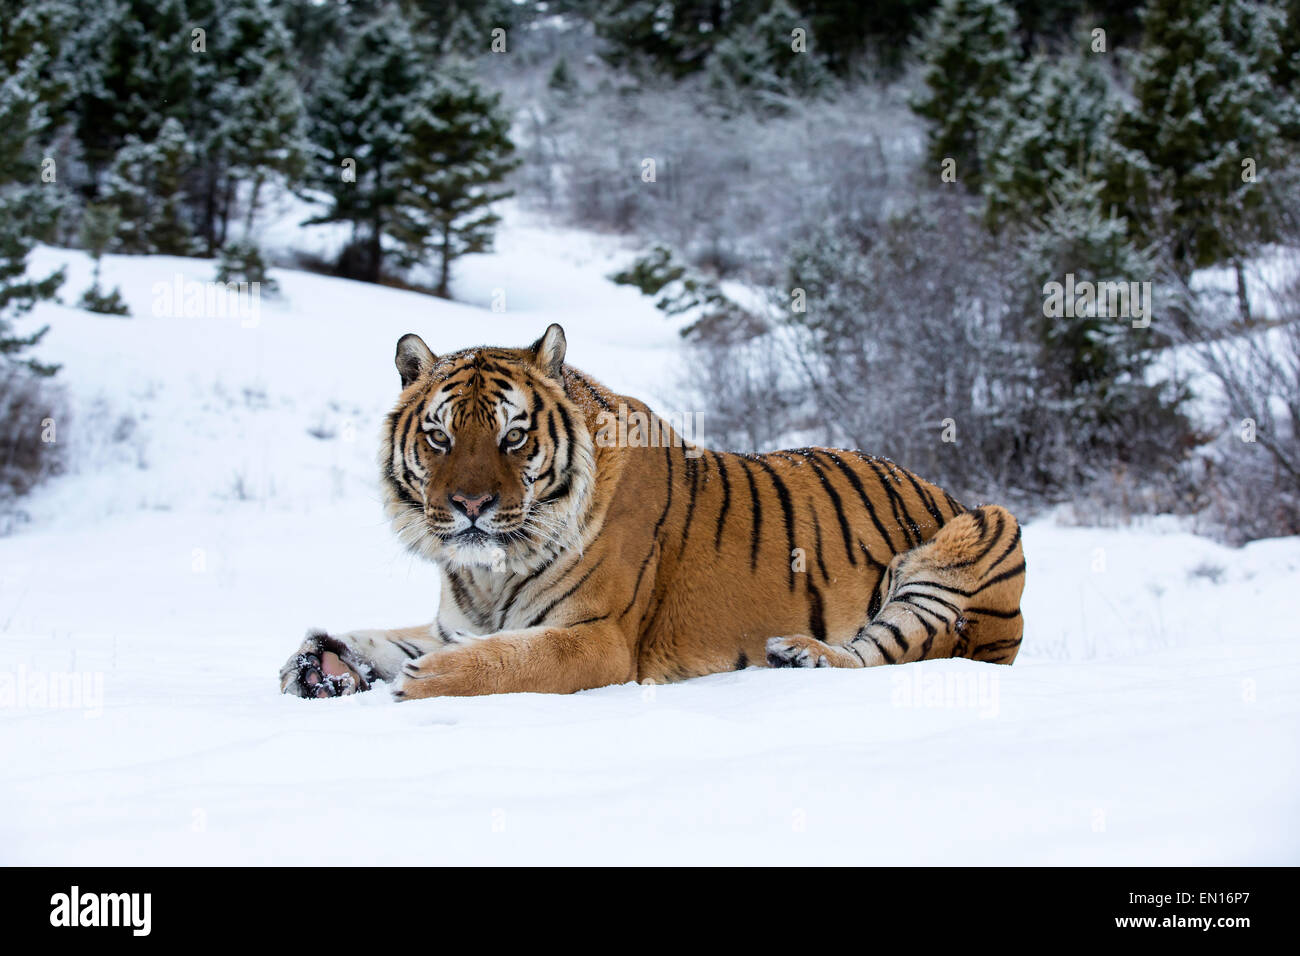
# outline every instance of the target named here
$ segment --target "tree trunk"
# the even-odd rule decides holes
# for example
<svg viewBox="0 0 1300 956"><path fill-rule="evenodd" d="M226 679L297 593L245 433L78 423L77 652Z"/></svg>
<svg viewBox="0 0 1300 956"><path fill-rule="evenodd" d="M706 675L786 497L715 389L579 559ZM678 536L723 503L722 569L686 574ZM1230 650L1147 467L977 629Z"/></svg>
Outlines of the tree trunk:
<svg viewBox="0 0 1300 956"><path fill-rule="evenodd" d="M245 239L250 239L260 194L263 183L263 177L259 175L253 179L252 188L245 220Z"/></svg>
<svg viewBox="0 0 1300 956"><path fill-rule="evenodd" d="M442 233L442 241L440 249L440 276L436 294L441 297L450 299L449 284L450 258L450 223L444 223Z"/></svg>
<svg viewBox="0 0 1300 956"><path fill-rule="evenodd" d="M366 266L367 273L366 280L376 284L380 282L382 273L381 265L382 259L382 222L377 216L373 223L369 244L369 254Z"/></svg>
<svg viewBox="0 0 1300 956"><path fill-rule="evenodd" d="M1243 324L1250 327L1254 324L1251 312L1244 263L1239 259L1234 261L1239 309Z"/></svg>
<svg viewBox="0 0 1300 956"><path fill-rule="evenodd" d="M204 197L204 215L202 231L207 255L212 257L216 251L215 233L217 178L215 164L209 166L205 184Z"/></svg>
<svg viewBox="0 0 1300 956"><path fill-rule="evenodd" d="M236 188L233 177L228 177L224 188L220 212L218 239L218 247L224 247L227 238L231 209L233 204L234 194Z"/></svg>

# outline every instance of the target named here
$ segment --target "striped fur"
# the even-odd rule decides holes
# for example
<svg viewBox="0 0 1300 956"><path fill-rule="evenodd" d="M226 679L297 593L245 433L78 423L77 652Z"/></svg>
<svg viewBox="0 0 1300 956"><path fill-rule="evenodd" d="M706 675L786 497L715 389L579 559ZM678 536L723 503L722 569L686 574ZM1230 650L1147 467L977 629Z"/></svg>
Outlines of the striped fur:
<svg viewBox="0 0 1300 956"><path fill-rule="evenodd" d="M554 326L526 349L478 348L437 358L413 335L398 343L403 395L386 422L380 458L386 512L405 546L440 565L443 583L437 622L417 628L310 636L281 673L282 690L311 697L366 690L375 679L394 680L399 698L526 691L567 692L630 680L671 681L754 665L858 667L954 656L1011 664L1024 628L1019 608L1025 568L1018 524L1008 511L994 505L968 510L941 489L888 461L853 451L809 447L757 456L689 447L641 402L611 392L564 362L564 334ZM601 442L602 427L620 408L644 414L667 445ZM456 505L456 497L493 502L474 517Z"/></svg>

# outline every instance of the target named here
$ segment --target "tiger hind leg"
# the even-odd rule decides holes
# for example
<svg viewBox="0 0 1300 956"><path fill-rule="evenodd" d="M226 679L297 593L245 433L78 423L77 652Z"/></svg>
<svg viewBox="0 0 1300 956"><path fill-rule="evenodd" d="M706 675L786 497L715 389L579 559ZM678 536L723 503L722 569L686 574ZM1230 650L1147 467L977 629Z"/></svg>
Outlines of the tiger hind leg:
<svg viewBox="0 0 1300 956"><path fill-rule="evenodd" d="M985 506L952 518L930 541L893 558L881 582L882 603L877 614L849 639L828 643L803 635L773 638L767 642L767 664L774 667L862 667L959 656L993 663L1012 664L1018 652L1024 627L1019 605L1024 585L1025 566L1019 524L1005 508Z"/></svg>

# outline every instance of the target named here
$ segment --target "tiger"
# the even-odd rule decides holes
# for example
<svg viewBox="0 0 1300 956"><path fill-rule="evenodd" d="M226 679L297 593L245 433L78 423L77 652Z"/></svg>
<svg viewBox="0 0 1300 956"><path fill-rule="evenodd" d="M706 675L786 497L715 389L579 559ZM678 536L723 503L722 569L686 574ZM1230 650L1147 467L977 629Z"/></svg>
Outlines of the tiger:
<svg viewBox="0 0 1300 956"><path fill-rule="evenodd" d="M715 451L684 439L672 425L635 398L619 395L566 362L567 339L554 323L527 348L477 347L438 356L413 332L398 340L395 359L402 392L382 431L379 463L384 513L402 545L439 567L441 584L436 620L426 625L334 633L312 629L279 673L281 692L309 698L343 697L387 683L397 700L526 692L563 694L628 682L663 684L747 667L859 668L953 657L1010 665L1021 647L1025 564L1019 523L997 504L967 508L944 490L888 460L855 451L815 447L756 454Z"/></svg>

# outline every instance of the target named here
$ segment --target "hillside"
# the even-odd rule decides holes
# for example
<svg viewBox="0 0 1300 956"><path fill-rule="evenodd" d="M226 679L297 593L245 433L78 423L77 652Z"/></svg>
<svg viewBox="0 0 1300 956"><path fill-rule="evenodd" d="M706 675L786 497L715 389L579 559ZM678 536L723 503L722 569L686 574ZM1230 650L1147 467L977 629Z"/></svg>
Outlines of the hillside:
<svg viewBox="0 0 1300 956"><path fill-rule="evenodd" d="M435 350L531 341L553 320L566 326L570 361L615 388L670 411L683 361L675 330L647 299L604 278L626 258L602 239L511 223L494 254L470 257L461 268L453 302L291 270L275 270L282 296L262 301L256 320L154 315L155 284L209 280L214 264L193 258L107 257L104 284L121 286L135 318L106 318L59 305L39 305L32 322L52 325L41 355L60 363L76 418L59 426L74 466L24 504L30 519L0 541L0 633L11 698L0 710L0 863L991 863L1294 864L1300 861L1300 674L1299 539L1264 540L1234 552L1161 520L1128 530L1064 527L1047 518L1027 526L1026 641L1013 669L950 661L864 671L744 671L667 687L613 686L564 698L535 695L395 704L384 691L323 703L279 696L275 673L308 627L400 626L433 618L437 574L401 552L382 521L375 486L375 432L398 387L391 354L398 335L417 330ZM43 247L31 257L34 274L67 263L66 301L90 283L84 254ZM83 699L58 709L30 696L54 674L74 676ZM491 311L494 290L505 290L505 312Z"/></svg>

